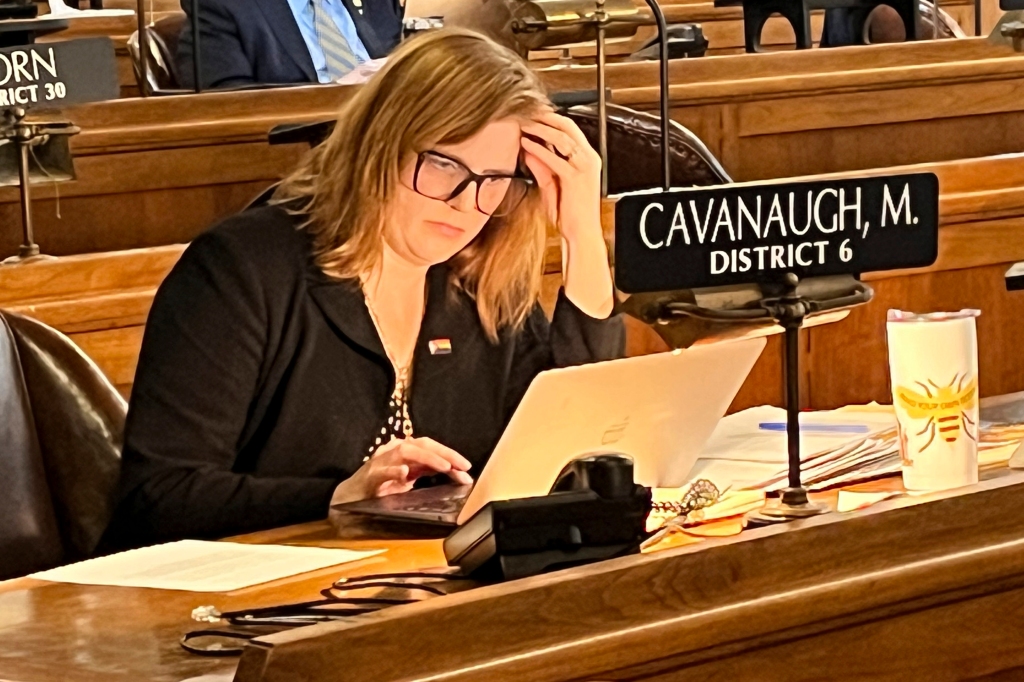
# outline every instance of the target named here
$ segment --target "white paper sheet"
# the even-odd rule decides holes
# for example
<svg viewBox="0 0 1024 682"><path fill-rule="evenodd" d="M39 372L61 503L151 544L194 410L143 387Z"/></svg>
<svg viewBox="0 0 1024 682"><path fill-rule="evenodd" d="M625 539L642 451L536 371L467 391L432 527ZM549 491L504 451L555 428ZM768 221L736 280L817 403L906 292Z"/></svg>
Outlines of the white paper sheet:
<svg viewBox="0 0 1024 682"><path fill-rule="evenodd" d="M184 540L125 552L69 565L34 574L29 577L47 581L94 585L133 587L201 592L227 592L295 575L355 561L379 554L385 550L356 551L341 549Z"/></svg>

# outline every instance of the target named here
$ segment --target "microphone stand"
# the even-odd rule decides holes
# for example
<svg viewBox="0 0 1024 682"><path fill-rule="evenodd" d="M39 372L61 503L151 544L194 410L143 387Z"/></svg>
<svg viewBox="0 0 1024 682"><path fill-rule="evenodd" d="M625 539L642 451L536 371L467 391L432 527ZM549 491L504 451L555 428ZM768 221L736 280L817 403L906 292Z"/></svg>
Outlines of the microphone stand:
<svg viewBox="0 0 1024 682"><path fill-rule="evenodd" d="M149 44L148 35L148 30L145 19L145 0L136 0L138 44L139 52L140 95L143 97L149 97L148 78L149 74L148 63Z"/></svg>
<svg viewBox="0 0 1024 682"><path fill-rule="evenodd" d="M645 0L654 18L659 40L659 101L661 125L662 179L663 190L671 189L671 161L669 103L669 67L667 22L657 0ZM598 87L599 150L602 160L602 197L607 196L607 97L605 83L605 46L604 35L606 25L612 21L604 10L604 0L597 0L597 10L595 14L597 25L597 53Z"/></svg>
<svg viewBox="0 0 1024 682"><path fill-rule="evenodd" d="M667 191L671 188L671 160L670 137L669 100L669 68L667 23L663 12L657 0L645 0L654 17L658 33L660 46L659 63L659 75L661 130L663 189Z"/></svg>
<svg viewBox="0 0 1024 682"><path fill-rule="evenodd" d="M199 18L199 0L191 0L192 15L190 20L193 43L193 65L194 91L198 94L202 92L201 71L201 56L200 41Z"/></svg>

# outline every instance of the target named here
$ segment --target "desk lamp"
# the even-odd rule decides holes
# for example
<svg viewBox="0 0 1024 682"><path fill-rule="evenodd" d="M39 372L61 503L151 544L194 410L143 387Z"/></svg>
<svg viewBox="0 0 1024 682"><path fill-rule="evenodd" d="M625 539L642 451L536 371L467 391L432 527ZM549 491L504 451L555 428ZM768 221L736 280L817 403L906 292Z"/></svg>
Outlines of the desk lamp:
<svg viewBox="0 0 1024 682"><path fill-rule="evenodd" d="M34 239L31 205L31 183L64 181L76 179L68 140L70 136L78 133L79 129L71 123L66 121L35 123L26 122L26 109L19 107L4 110L0 128L0 186L19 185L23 238L17 255L1 261L5 265L15 264L47 257L40 255L40 250Z"/></svg>
<svg viewBox="0 0 1024 682"><path fill-rule="evenodd" d="M606 38L634 35L638 26L650 24L650 18L640 14L632 2L621 0L576 0L535 0L531 2L516 3L513 7L513 18L510 25L513 36L522 49L527 50L589 40L596 37L598 109L598 150L602 160L601 194L607 196L608 135L607 131ZM651 10L657 30L660 47L660 102L663 168L663 179L665 190L670 186L670 165L668 95L668 30L666 20L657 0L645 0Z"/></svg>
<svg viewBox="0 0 1024 682"><path fill-rule="evenodd" d="M19 88L25 103L7 107L0 111L0 186L19 184L23 239L17 255L2 261L5 266L42 258L34 235L31 204L31 183L36 182L56 182L74 179L75 175L68 138L80 131L73 123L55 119L50 115L37 121L27 120L30 107L50 109L76 104L117 98L119 91L113 43L109 38L91 38L48 43L44 46L31 45L3 48L0 52L7 59L36 60L47 65L43 69L31 72L32 82Z"/></svg>

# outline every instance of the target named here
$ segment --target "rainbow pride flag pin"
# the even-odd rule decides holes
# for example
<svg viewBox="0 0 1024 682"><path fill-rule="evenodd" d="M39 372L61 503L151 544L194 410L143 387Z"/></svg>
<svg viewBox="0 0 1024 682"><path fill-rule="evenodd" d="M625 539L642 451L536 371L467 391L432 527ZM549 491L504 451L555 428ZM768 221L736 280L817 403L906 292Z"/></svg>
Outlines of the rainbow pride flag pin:
<svg viewBox="0 0 1024 682"><path fill-rule="evenodd" d="M450 339L446 338L441 338L437 339L431 340L428 343L428 347L431 355L446 355L452 353L452 345Z"/></svg>

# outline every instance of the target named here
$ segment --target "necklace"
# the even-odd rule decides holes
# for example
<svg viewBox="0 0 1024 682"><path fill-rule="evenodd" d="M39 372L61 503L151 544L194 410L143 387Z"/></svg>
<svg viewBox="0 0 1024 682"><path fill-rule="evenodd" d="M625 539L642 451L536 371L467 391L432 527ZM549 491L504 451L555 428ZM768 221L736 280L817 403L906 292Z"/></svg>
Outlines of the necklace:
<svg viewBox="0 0 1024 682"><path fill-rule="evenodd" d="M399 365L384 334L382 326L368 296L364 295L365 302L372 321L377 331L386 355L392 365L395 372L395 385L389 400L389 416L386 424L381 428L380 433L375 439L374 444L370 446L368 455L363 458L363 462L368 461L375 451L386 443L399 438L410 438L413 433L413 426L409 411L407 395L411 379L412 357L403 365Z"/></svg>

